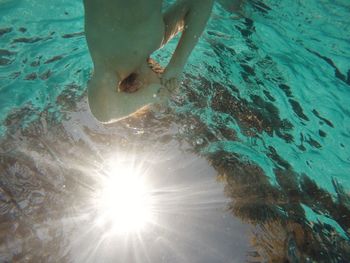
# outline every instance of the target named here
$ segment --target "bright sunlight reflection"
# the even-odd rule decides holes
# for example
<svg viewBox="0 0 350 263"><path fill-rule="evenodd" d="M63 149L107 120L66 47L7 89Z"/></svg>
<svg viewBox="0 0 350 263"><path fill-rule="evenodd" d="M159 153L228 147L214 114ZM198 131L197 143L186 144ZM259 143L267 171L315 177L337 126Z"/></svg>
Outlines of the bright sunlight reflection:
<svg viewBox="0 0 350 263"><path fill-rule="evenodd" d="M146 226L154 221L154 215L153 211L154 201L152 197L150 186L147 182L146 177L141 168L136 167L129 163L116 162L118 163L109 164L104 176L101 189L96 198L96 203L99 214L95 223L100 226L108 226L110 233L124 233L139 232L145 229Z"/></svg>

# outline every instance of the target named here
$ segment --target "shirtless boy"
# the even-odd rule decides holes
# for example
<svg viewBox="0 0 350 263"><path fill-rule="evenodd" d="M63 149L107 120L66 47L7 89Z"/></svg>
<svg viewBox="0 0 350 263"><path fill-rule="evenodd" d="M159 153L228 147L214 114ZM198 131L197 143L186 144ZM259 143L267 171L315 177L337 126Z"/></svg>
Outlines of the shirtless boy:
<svg viewBox="0 0 350 263"><path fill-rule="evenodd" d="M161 91L168 90L173 90L178 86L186 62L204 29L211 12L213 0L177 0L163 15L162 10L162 0L84 0L85 14L85 30L87 42L94 66L94 73L88 85L88 98L91 111L98 120L105 123L115 121L128 116L143 107L152 103L159 103L169 93ZM160 79L150 68L147 61L151 54L165 44L181 30L182 34L176 49L169 63L165 69ZM133 85L137 85L136 92L125 92L120 88L120 84L133 74Z"/></svg>

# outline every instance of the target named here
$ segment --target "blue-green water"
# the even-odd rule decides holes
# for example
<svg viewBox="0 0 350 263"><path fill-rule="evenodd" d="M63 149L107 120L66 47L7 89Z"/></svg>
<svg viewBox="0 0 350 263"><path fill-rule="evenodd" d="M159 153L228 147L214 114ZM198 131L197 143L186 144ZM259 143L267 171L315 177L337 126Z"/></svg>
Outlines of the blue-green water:
<svg viewBox="0 0 350 263"><path fill-rule="evenodd" d="M49 254L56 256L47 261L73 261L84 262L86 258L76 255L76 250L84 250L84 245L71 246L69 234L77 231L74 220L87 195L80 187L90 185L90 179L83 179L82 167L89 165L93 168L103 155L116 150L136 149L140 152L153 150L165 157L172 147L177 148L206 160L214 169L206 174L220 179L225 188L217 191L214 198L222 191L229 200L228 209L232 216L253 227L253 246L245 253L256 261L293 262L348 262L350 258L349 230L350 226L350 114L349 110L350 100L350 4L347 0L297 1L247 1L242 18L229 13L216 4L208 26L187 64L180 98L172 103L173 114L126 121L118 125L102 126L92 119L86 106L84 94L92 67L83 32L83 10L81 1L48 1L44 4L30 0L12 1L0 1L0 66L1 178L0 182L1 212L1 261L45 259ZM157 262L205 262L199 258L183 256L200 252L176 248L170 242L165 248L172 256L180 253L183 257L157 258ZM227 252L230 248L220 250L228 240L238 238L234 234L215 246L209 241L218 262L232 262L234 255ZM175 40L152 56L165 66L176 44ZM214 196L210 194L200 196L201 204L210 202ZM195 170L183 165L181 174L195 174ZM219 229L226 228L217 222L213 228ZM187 184L204 180L199 176ZM200 239L200 231L193 234L194 239ZM207 183L204 191L210 192ZM169 167L178 167L170 162ZM91 261L99 262L94 256ZM134 257L130 262L139 261Z"/></svg>

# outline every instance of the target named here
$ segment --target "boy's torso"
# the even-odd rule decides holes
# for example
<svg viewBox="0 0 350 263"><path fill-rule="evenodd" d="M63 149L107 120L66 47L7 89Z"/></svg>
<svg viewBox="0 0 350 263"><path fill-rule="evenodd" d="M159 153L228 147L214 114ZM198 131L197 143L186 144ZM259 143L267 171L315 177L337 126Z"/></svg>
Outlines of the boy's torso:
<svg viewBox="0 0 350 263"><path fill-rule="evenodd" d="M110 63L112 67L117 67L116 71L130 71L149 56L151 52L159 48L161 42L164 34L164 24L161 9L163 0L84 0L85 12L85 28L87 40L91 54L96 62L100 60L103 63ZM118 70L118 65L123 62Z"/></svg>

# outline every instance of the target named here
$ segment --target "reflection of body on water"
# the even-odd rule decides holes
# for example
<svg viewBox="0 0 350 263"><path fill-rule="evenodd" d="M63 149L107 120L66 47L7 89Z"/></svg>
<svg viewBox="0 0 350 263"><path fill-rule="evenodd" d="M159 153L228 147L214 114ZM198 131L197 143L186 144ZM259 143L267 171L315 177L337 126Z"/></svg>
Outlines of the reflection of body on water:
<svg viewBox="0 0 350 263"><path fill-rule="evenodd" d="M50 126L45 126L46 121L50 120L50 112L28 126L15 139L10 137L4 141L11 153L2 155L1 160L7 164L1 166L7 174L22 183L27 190L16 194L13 204L29 199L31 203L27 206L15 205L16 217L6 219L7 224L18 224L16 229L7 228L1 233L17 246L9 247L4 255L10 258L17 248L22 250L17 259L27 258L34 261L50 255L64 261L90 262L115 262L124 257L130 262L143 262L139 259L147 257L156 262L227 262L227 258L235 258L240 261L245 261L246 253L250 246L248 236L249 226L232 217L225 209L228 199L224 196L223 185L215 180L215 170L208 165L207 161L186 150L191 145L180 144L176 138L178 129L171 129L178 126L171 115L156 118L149 113L122 121L117 125L112 124L106 127L96 123L90 115L86 103L78 102L81 112L69 109L68 119L63 122L51 122ZM154 196L154 221L138 233L113 232L110 221L105 225L95 224L95 219L99 217L91 203L91 199L99 189L103 173L98 172L104 169L105 158L111 156L127 164L143 165ZM37 256L31 255L30 251L39 247L43 248ZM10 206L2 207L7 214L11 213ZM68 96L61 100L82 99ZM83 129L76 126L77 121L82 124ZM30 151L32 156L25 156ZM9 181L6 187L12 186ZM118 172L117 165L114 172ZM120 246L112 244L125 244Z"/></svg>
<svg viewBox="0 0 350 263"><path fill-rule="evenodd" d="M123 121L117 126L101 127L95 126L93 119L86 118L87 108L84 112L70 113L70 120L60 123L51 122L50 128L44 125L52 115L48 112L21 132L15 139L11 136L1 144L8 147L7 154L2 154L3 170L8 174L14 176L19 171L25 178L27 191L11 200L9 191L6 195L12 203L18 226L15 232L17 236L31 240L31 245L24 242L22 247L24 257L28 252L25 247L41 246L41 242L37 237L37 231L54 231L48 237L47 246L68 245L60 239L67 241L67 237L59 235L59 228L75 230L79 229L75 224L88 219L78 213L84 210L84 200L90 195L95 179L87 175L90 170L95 170L101 160L99 156L106 154L112 149L123 149L132 148L146 138L145 148L150 147L153 140L156 146L151 147L159 150L176 138L169 133L169 128L175 124L185 128L178 138L179 142L188 141L188 150L198 154L209 144L216 142L216 136L195 116L179 116L174 119L172 116L155 117L149 113ZM320 260L320 253L329 253L330 259L335 255L346 260L349 247L346 239L330 226L326 226L316 222L310 225L301 206L303 204L311 206L315 209L326 209L333 218L338 218L338 222L343 229L347 229L350 211L346 204L347 196L338 185L339 197L337 204L325 191L318 188L314 182L305 176L299 181L300 177L286 161L276 153L271 157L284 163L285 168L275 170L280 188L273 186L262 169L256 165L242 160L238 155L220 149L204 156L218 173L218 178L225 186L225 194L233 200L228 209L234 216L257 227L252 233L253 250L242 243L252 259L275 261L306 259ZM178 196L173 196L173 204L178 197L185 202L194 202L185 213L193 214L196 219L197 210L210 211L200 205L214 202L216 196L211 196L213 184L206 191L205 185L201 184L205 178L201 174L190 170L196 178L185 186L191 199L187 200L180 190ZM250 104L243 104L239 106L245 108L236 118L249 130L261 131L280 130L280 126L258 126L262 123L268 124L272 122L253 110ZM18 203L29 198L41 206L45 200L45 211L39 212L39 207L21 207ZM234 133L224 129L220 132L232 140L236 140ZM173 179L167 178L166 168L162 174L162 180L176 182L178 175L174 175ZM85 241L79 251L94 249ZM195 194L197 188L203 193L198 200L192 199ZM85 125L85 129L79 131L75 125L77 121ZM197 135L205 139L190 147ZM159 244L168 248L173 245L164 239ZM201 218L198 228L204 230L206 224ZM53 222L58 219L55 227L51 223L44 227L44 221ZM90 156L82 157L81 152L90 152ZM68 148L72 149L68 160L66 154ZM191 166L181 161L185 170ZM194 250L198 240L193 235ZM18 116L11 116L12 121L22 115L18 112ZM165 167L172 166L171 157ZM68 95L62 100L71 100L72 96ZM221 224L213 227L220 232ZM225 105L237 105L234 100ZM227 251L219 246L215 251ZM204 163L200 162L196 169L203 167ZM32 150L32 158L25 154ZM9 235L10 227L2 235ZM105 252L102 241L100 250ZM66 207L67 202L71 203L70 209ZM68 224L64 216L70 217ZM225 100L234 98L224 96ZM5 188L12 184L8 181ZM12 224L10 217L7 224ZM42 225L35 229L35 224ZM278 120L272 123L283 123ZM84 235L78 240L84 240ZM66 259L71 254L65 254ZM77 138L73 142L70 138ZM222 254L224 263L226 258ZM128 141L124 140L127 134Z"/></svg>

